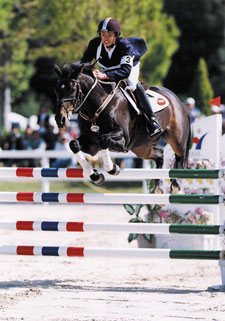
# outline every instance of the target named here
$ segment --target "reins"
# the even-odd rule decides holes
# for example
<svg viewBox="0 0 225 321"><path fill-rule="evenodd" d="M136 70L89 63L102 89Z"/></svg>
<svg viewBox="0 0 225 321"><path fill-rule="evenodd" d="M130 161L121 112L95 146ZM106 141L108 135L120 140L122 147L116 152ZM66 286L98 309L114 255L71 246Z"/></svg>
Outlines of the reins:
<svg viewBox="0 0 225 321"><path fill-rule="evenodd" d="M77 95L69 98L65 98L59 99L57 97L57 101L58 105L59 105L64 108L67 114L67 118L69 118L69 112L66 107L65 104L65 102L71 102L72 100L73 111L75 112L80 109L80 104L77 108L77 106L82 100L83 93L82 92L79 81L76 79L60 79L59 82L72 82L76 84L78 88ZM58 96L57 92L56 90L56 95Z"/></svg>
<svg viewBox="0 0 225 321"><path fill-rule="evenodd" d="M100 107L97 109L93 117L91 118L86 115L80 111L79 110L79 115L84 119L90 122L91 122L91 130L95 132L98 132L99 130L99 126L96 125L96 121L99 116L102 112L107 106L114 96L118 87L119 87L121 81L119 81L116 86L107 97ZM96 78L96 81L101 83L108 84L112 84L112 82L105 82L100 80ZM87 93L89 94L93 89L92 87L91 90ZM84 97L87 98L87 96ZM83 106L83 101L82 104Z"/></svg>
<svg viewBox="0 0 225 321"><path fill-rule="evenodd" d="M81 108L87 99L90 94L97 84L98 80L96 77L95 80L92 86L84 98L84 99L80 105L74 110L74 112L78 112ZM78 82L79 84L79 81Z"/></svg>
<svg viewBox="0 0 225 321"><path fill-rule="evenodd" d="M90 117L81 111L81 109L96 86L99 83L106 84L104 85L114 84L114 82L106 82L96 78L95 79L93 84L85 96L84 95L82 91L79 80L75 79L60 79L59 81L63 83L64 82L74 82L77 86L78 90L76 96L74 97L65 98L61 99L57 99L58 105L59 105L64 108L67 114L67 118L69 119L69 113L72 111L68 111L65 105L65 102L72 102L73 109L72 112L79 112L79 115L85 120L90 122L91 124L91 129L94 133L99 131L99 126L96 125L96 121L99 116L107 106L115 95L116 91L119 86L121 82L121 81L118 82L115 87L96 111L93 117ZM84 99L82 101L83 95Z"/></svg>

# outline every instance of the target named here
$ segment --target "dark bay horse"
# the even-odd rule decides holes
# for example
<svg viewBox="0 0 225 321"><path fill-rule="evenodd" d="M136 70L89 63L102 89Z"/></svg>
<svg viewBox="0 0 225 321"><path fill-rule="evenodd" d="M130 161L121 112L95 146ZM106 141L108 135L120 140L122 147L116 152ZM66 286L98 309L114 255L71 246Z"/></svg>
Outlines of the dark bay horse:
<svg viewBox="0 0 225 321"><path fill-rule="evenodd" d="M116 175L119 173L119 166L113 163L110 157L109 151L125 152L131 149L139 158L146 159L155 159L158 168L162 168L163 164L163 148L160 148L158 142L161 136L165 142L170 144L175 154L174 168L185 168L187 163L189 147L190 133L190 119L186 108L175 94L169 90L163 87L151 87L152 90L163 95L169 101L169 105L164 109L155 114L164 132L151 138L146 131L145 120L143 115L137 115L137 112L133 109L119 87L114 83L104 82L96 79L92 71L94 66L77 62L64 64L62 70L56 65L56 71L59 77L58 83L56 87L57 104L56 120L58 127L64 127L72 114L73 112L78 113L78 123L80 131L79 138L70 142L70 147L84 171L95 184L100 184L104 181L104 177L102 173L98 173L87 161L83 152L93 156L101 150L102 152L103 166L109 174ZM170 187L179 187L174 179Z"/></svg>

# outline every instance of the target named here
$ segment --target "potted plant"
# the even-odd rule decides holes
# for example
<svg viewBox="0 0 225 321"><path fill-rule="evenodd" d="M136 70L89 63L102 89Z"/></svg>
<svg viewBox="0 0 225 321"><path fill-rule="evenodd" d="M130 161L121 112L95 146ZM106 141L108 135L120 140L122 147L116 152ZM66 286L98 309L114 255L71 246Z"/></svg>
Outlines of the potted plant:
<svg viewBox="0 0 225 321"><path fill-rule="evenodd" d="M128 221L131 223L154 223L158 224L162 223L173 224L206 224L213 223L213 213L208 211L203 208L199 207L192 210L190 209L185 212L170 208L165 206L155 205L140 205L132 206L134 205L125 204L124 207L129 214L133 217ZM167 235L140 234L130 233L128 237L128 243L136 239L139 247L146 247L169 248L173 247L174 248L191 249L190 247L198 249L198 246L203 247L202 243L204 242L204 235L194 235L172 234ZM140 215L141 209L146 206L148 211L145 215L144 220ZM212 235L207 237L209 241L213 239Z"/></svg>
<svg viewBox="0 0 225 321"><path fill-rule="evenodd" d="M183 209L174 209L170 206L158 205L136 205L124 204L124 207L128 214L133 217L128 221L131 223L159 223L176 224L213 224L213 213L202 207L189 206L187 211L187 207L183 206ZM140 234L131 233L128 237L128 242L131 242L136 239L139 247L158 247L184 249L211 249L213 246L213 236L209 235L206 236L202 235L190 235L174 234L164 235ZM154 180L148 180L147 183L149 192L152 193L155 187ZM207 236L210 244L206 245L205 240ZM145 211L144 216L139 214L144 211Z"/></svg>

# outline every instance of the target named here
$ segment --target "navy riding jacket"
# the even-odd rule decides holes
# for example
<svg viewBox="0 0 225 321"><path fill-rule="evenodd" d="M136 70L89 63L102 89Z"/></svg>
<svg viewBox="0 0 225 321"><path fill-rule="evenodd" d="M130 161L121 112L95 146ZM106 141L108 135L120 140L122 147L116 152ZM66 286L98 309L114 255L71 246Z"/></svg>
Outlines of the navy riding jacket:
<svg viewBox="0 0 225 321"><path fill-rule="evenodd" d="M93 59L98 60L97 62L102 69L103 73L105 68L108 68L106 73L110 81L118 82L119 80L128 78L130 74L132 67L136 65L139 61L141 56L147 51L147 47L145 41L141 38L136 37L128 38L118 38L116 42L115 48L110 59L101 40L101 37L96 37L89 42L88 46L83 55L80 61L84 63L93 61Z"/></svg>

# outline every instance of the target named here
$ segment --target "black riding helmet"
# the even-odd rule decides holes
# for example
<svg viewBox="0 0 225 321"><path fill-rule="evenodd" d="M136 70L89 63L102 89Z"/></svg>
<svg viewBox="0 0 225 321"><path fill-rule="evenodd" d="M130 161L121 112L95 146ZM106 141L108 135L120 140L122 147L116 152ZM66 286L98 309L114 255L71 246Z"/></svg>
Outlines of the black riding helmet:
<svg viewBox="0 0 225 321"><path fill-rule="evenodd" d="M115 32L117 38L120 36L121 32L121 28L120 24L117 20L110 17L108 18L106 18L100 22L98 26L98 31L96 31L100 34L102 32Z"/></svg>

